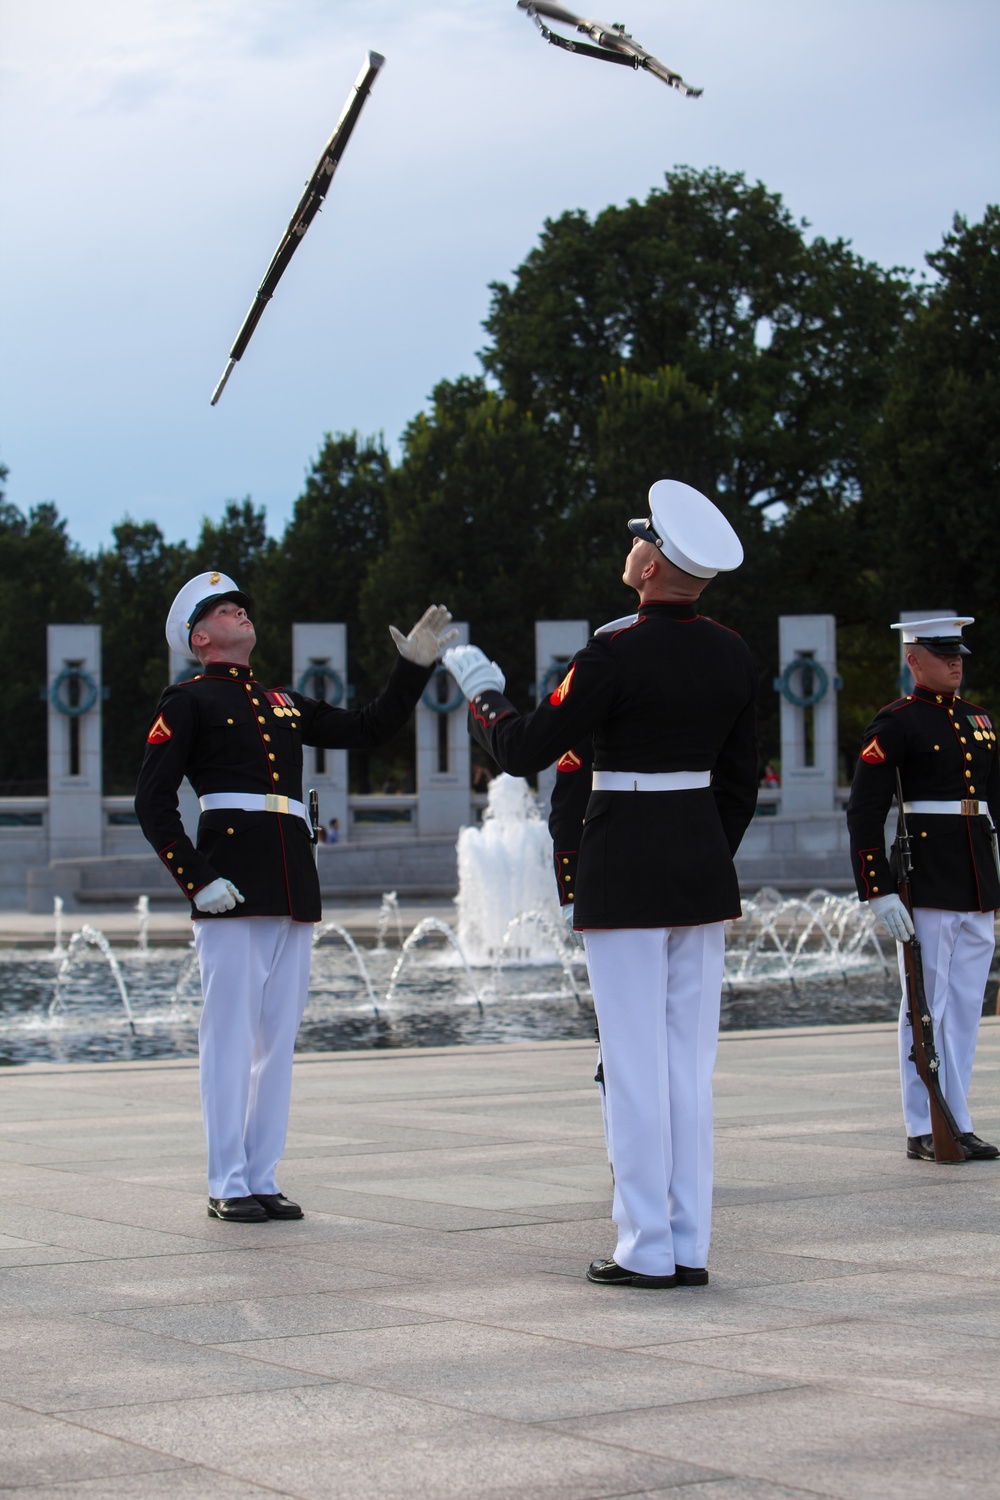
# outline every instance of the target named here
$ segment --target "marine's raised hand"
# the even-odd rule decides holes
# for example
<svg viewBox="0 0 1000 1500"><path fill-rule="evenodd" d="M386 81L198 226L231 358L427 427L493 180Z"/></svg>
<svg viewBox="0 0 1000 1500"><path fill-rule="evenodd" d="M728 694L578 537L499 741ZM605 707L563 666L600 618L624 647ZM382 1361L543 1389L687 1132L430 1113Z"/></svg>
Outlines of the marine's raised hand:
<svg viewBox="0 0 1000 1500"><path fill-rule="evenodd" d="M389 626L390 633L400 654L406 659L425 667L432 665L440 654L458 635L457 628L447 629L453 617L445 606L433 605L428 608L406 636L394 626Z"/></svg>
<svg viewBox="0 0 1000 1500"><path fill-rule="evenodd" d="M451 648L444 653L443 662L447 669L455 679L467 700L471 702L476 695L488 689L504 690L506 676L495 662L491 662L479 648L473 645L466 645Z"/></svg>

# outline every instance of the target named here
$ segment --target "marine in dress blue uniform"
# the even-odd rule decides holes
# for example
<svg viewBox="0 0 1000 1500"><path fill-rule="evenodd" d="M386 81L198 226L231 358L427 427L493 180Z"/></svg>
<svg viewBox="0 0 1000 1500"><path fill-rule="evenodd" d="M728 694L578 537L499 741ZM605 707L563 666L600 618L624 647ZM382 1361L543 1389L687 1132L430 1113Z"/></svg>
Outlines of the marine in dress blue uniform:
<svg viewBox="0 0 1000 1500"><path fill-rule="evenodd" d="M444 659L470 698L470 730L508 774L529 776L556 760L560 766L552 823L561 900L574 906L574 925L584 936L601 1040L609 1150L615 1175L614 1216L619 1236L613 1259L593 1263L587 1275L597 1282L663 1287L707 1282L712 1190L712 1074L716 1053L724 952L724 921L741 913L733 856L754 813L757 791L756 668L742 638L699 612L696 601L708 579L742 561L742 547L722 513L697 491L673 481L658 481L650 491L651 516L629 523L634 539L623 577L640 594L639 612L596 634L574 658L561 685L530 714L522 716L503 693L503 674L474 647L454 648Z"/></svg>
<svg viewBox="0 0 1000 1500"><path fill-rule="evenodd" d="M313 924L321 918L321 899L308 814L302 800L303 744L343 749L368 748L384 743L405 724L428 680L437 651L454 635L445 632L449 612L433 606L407 638L392 630L400 655L381 694L363 709L346 710L295 692L268 689L256 679L248 661L255 638L247 613L249 602L231 579L216 571L197 576L179 592L168 617L166 637L173 650L198 654L203 670L164 691L153 716L134 803L143 833L191 904L204 999L199 1035L200 1081L208 1151L209 1214L232 1221L301 1217L301 1209L282 1196L275 1177L286 1136L295 1037L307 1000ZM200 799L201 813L195 841L185 833L176 792L185 775Z"/></svg>
<svg viewBox="0 0 1000 1500"><path fill-rule="evenodd" d="M961 1133L967 1159L996 1158L998 1150L974 1135L968 1097L984 994L994 948L994 916L1000 901L995 829L1000 819L1000 769L995 721L985 708L960 696L963 656L970 654L962 639L963 628L974 623L971 617L940 617L893 625L903 632L904 651L916 684L911 693L882 707L866 730L847 809L853 871L860 900L869 902L888 933L902 942L909 934L910 921L896 892L896 878L885 851L884 828L900 775L914 862L911 880L914 926L922 951L925 984L940 1061L939 1082ZM912 1042L900 948L900 967L903 990L899 1027L900 1072L908 1158L934 1161L929 1099L911 1058Z"/></svg>

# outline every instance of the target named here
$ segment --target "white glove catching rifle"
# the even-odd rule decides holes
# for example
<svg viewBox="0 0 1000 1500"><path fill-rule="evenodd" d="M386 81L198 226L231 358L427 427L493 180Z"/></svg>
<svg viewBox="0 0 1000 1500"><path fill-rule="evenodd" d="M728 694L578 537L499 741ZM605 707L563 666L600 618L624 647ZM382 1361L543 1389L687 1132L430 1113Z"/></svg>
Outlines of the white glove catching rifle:
<svg viewBox="0 0 1000 1500"><path fill-rule="evenodd" d="M900 943L904 943L914 936L914 927L910 914L898 894L893 893L888 895L871 898L868 904L874 916L888 935Z"/></svg>
<svg viewBox="0 0 1000 1500"><path fill-rule="evenodd" d="M231 881L220 877L211 882L196 893L193 899L196 907L199 911L210 914L218 914L233 909L237 903L244 904L245 898Z"/></svg>
<svg viewBox="0 0 1000 1500"><path fill-rule="evenodd" d="M447 630L452 618L446 607L431 605L406 636L394 626L389 627L390 633L401 656L423 667L430 667L444 648L457 638L458 629Z"/></svg>
<svg viewBox="0 0 1000 1500"><path fill-rule="evenodd" d="M472 645L465 645L451 648L444 653L443 662L460 687L467 701L472 702L477 695L488 689L504 690L506 676L495 662L491 662L479 648Z"/></svg>

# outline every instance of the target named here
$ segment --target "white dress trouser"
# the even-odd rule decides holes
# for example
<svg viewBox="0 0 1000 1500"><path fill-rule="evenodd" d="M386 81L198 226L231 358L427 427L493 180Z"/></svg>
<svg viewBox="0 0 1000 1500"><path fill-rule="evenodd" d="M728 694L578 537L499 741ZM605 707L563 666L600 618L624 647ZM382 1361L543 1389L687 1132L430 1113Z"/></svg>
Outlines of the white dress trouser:
<svg viewBox="0 0 1000 1500"><path fill-rule="evenodd" d="M706 1266L710 1241L713 1171L712 1075L716 1056L725 947L723 923L690 927L588 931L584 935L600 1035L605 1085L608 1144L615 1180L613 1216L619 1232L614 1260L626 1269L649 1275L671 1275L677 1263L690 1267Z"/></svg>
<svg viewBox="0 0 1000 1500"><path fill-rule="evenodd" d="M936 1049L940 1059L939 1078L942 1090L961 1133L973 1130L967 1100L985 991L994 949L994 912L962 912L919 907L913 911L916 936L921 945L925 989L932 1018ZM899 1045L903 1111L908 1137L931 1134L929 1096L909 1057L913 1041L908 1015L902 946L897 945L903 995L899 1023Z"/></svg>
<svg viewBox="0 0 1000 1500"><path fill-rule="evenodd" d="M199 1035L201 1097L208 1150L209 1196L227 1198L279 1192L274 1174L284 1149L290 1098L294 1043L308 995L313 926L284 917L248 917L219 920L195 920L193 925L204 999Z"/></svg>

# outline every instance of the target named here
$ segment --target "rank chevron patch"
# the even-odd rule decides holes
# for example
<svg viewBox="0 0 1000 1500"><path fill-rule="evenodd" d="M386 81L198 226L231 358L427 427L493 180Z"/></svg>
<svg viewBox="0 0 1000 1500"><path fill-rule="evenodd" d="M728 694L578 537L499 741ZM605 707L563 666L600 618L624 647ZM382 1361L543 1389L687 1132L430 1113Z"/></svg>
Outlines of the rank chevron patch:
<svg viewBox="0 0 1000 1500"><path fill-rule="evenodd" d="M880 764L886 761L887 757L876 735L869 743L865 745L861 753L861 759L868 764Z"/></svg>
<svg viewBox="0 0 1000 1500"><path fill-rule="evenodd" d="M570 691L575 671L575 664L574 664L557 688L551 693L549 701L552 706L559 706L564 702Z"/></svg>
<svg viewBox="0 0 1000 1500"><path fill-rule="evenodd" d="M152 745L157 745L169 741L172 737L172 730L161 713L154 722L147 737L147 742Z"/></svg>
<svg viewBox="0 0 1000 1500"><path fill-rule="evenodd" d="M556 762L556 771L563 773L576 771L580 769L582 765L582 760L574 751L569 750Z"/></svg>

